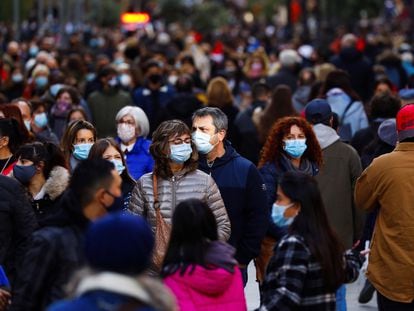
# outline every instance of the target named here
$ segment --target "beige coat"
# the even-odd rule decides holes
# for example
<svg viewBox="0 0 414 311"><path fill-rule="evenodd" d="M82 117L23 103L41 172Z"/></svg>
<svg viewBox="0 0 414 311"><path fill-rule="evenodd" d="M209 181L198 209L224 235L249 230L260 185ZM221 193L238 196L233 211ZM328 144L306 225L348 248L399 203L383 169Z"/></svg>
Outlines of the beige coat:
<svg viewBox="0 0 414 311"><path fill-rule="evenodd" d="M168 180L158 178L158 198L160 205L160 210L165 222L170 223L175 206L186 199L194 198L202 200L206 202L213 212L217 221L219 238L222 240L228 240L231 230L229 218L218 188L212 177L199 170L182 175L177 175ZM152 172L141 176L133 190L129 210L133 213L146 217L154 231L156 226L156 214L153 206L154 204Z"/></svg>
<svg viewBox="0 0 414 311"><path fill-rule="evenodd" d="M414 299L414 143L400 143L393 152L379 157L365 170L357 182L355 192L355 202L358 207L365 210L379 209L371 244L371 250L368 267L367 277L381 294L391 300L410 304Z"/></svg>

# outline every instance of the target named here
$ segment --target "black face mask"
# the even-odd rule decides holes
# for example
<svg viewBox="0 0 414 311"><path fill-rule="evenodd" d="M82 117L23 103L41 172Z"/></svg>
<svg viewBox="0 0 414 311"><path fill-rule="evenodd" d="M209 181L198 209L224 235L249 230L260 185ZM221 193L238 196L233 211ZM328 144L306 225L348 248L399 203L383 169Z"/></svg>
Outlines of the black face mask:
<svg viewBox="0 0 414 311"><path fill-rule="evenodd" d="M152 83L153 84L157 84L161 83L162 79L162 75L158 74L153 74L149 76L148 77L148 81Z"/></svg>

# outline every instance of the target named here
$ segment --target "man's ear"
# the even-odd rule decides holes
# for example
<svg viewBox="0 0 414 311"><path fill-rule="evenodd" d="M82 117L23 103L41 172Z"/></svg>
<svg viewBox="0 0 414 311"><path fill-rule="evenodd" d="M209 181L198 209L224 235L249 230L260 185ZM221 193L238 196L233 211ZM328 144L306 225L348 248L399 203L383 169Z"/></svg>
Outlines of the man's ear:
<svg viewBox="0 0 414 311"><path fill-rule="evenodd" d="M331 116L329 120L329 125L332 129L333 127L333 116Z"/></svg>
<svg viewBox="0 0 414 311"><path fill-rule="evenodd" d="M218 131L217 135L219 139L219 141L224 141L225 137L226 137L227 131L223 129L219 131Z"/></svg>
<svg viewBox="0 0 414 311"><path fill-rule="evenodd" d="M101 202L102 201L105 194L105 189L103 188L99 188L95 193L94 197L95 201Z"/></svg>

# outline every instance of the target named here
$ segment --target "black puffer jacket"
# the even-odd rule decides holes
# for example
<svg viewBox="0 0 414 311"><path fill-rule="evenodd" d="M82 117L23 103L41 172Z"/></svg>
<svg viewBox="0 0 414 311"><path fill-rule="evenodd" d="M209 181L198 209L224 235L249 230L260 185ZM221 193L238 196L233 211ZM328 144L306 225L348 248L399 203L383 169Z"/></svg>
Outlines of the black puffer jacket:
<svg viewBox="0 0 414 311"><path fill-rule="evenodd" d="M17 267L17 275L13 292L13 300L9 311L24 310L30 310L32 311L43 310L53 302L64 298L64 287L67 283L75 270L84 264L83 246L84 232L90 221L84 217L78 200L68 189L62 196L59 202L59 212L51 215L49 219L45 219L44 226L40 229L33 233L30 246L23 259L21 264Z"/></svg>
<svg viewBox="0 0 414 311"><path fill-rule="evenodd" d="M15 273L16 266L21 259L27 248L32 232L36 229L37 225L36 219L33 211L23 189L18 182L11 178L0 175L0 264L4 267L12 285Z"/></svg>

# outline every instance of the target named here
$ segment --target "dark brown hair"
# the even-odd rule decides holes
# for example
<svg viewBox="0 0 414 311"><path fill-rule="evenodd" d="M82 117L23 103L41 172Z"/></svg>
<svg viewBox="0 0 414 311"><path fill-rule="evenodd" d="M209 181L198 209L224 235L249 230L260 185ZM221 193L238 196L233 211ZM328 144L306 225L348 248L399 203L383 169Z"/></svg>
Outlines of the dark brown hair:
<svg viewBox="0 0 414 311"><path fill-rule="evenodd" d="M169 140L187 133L191 138L191 132L188 126L183 122L179 120L168 120L170 121L165 121L160 124L153 134L152 139L152 143L150 147L150 152L153 157L155 162L154 167L154 173L158 176L165 179L170 178L173 176L169 163L170 163L169 154ZM198 165L198 153L195 145L192 140L191 145L193 151L190 158L184 163L184 169L186 173L196 170Z"/></svg>
<svg viewBox="0 0 414 311"><path fill-rule="evenodd" d="M61 148L65 156L65 158L68 162L73 149L73 143L79 130L84 129L90 130L93 134L94 138L94 141L96 141L96 137L97 135L95 127L90 123L87 121L81 120L77 120L79 121L74 122L68 126L62 138L61 143Z"/></svg>
<svg viewBox="0 0 414 311"><path fill-rule="evenodd" d="M320 93L320 97L325 97L328 91L334 88L339 88L343 91L354 101L361 101L359 96L354 90L351 85L351 82L349 74L346 71L337 69L329 73L324 83L321 88Z"/></svg>
<svg viewBox="0 0 414 311"><path fill-rule="evenodd" d="M272 162L279 164L279 160L285 152L283 148L283 138L289 133L292 126L295 125L299 127L303 131L306 138L306 142L307 148L302 157L311 161L321 167L322 163L322 151L310 124L306 120L301 117L284 117L276 122L271 129L268 136L264 147L262 148L260 160L258 166L261 167L268 162Z"/></svg>

